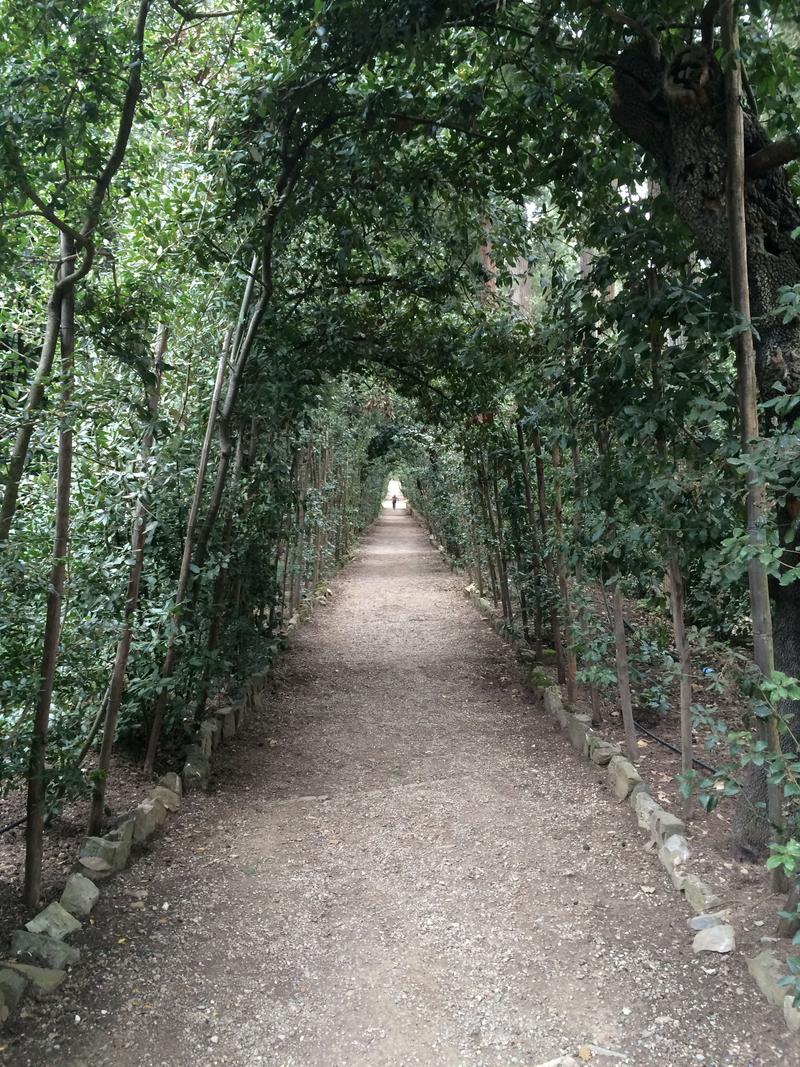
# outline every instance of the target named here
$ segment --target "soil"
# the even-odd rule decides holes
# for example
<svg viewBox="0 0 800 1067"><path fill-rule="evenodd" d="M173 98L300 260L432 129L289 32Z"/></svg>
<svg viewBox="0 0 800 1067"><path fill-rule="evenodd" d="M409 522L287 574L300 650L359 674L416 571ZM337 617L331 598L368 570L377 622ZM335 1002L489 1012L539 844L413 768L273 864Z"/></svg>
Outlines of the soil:
<svg viewBox="0 0 800 1067"><path fill-rule="evenodd" d="M681 769L680 744L680 723L678 681L666 687L669 707L662 713L654 713L641 706L634 709L635 720L650 732L638 731L637 767L657 801L670 811L685 819L692 848L692 869L716 888L726 904L737 927L737 942L746 955L755 955L766 946L780 956L797 955L797 948L788 941L773 940L779 910L785 906L786 895L776 894L771 887L768 873L763 863L740 862L736 859L732 829L736 798L725 799L710 813L705 812L694 799L688 809L678 790L677 776ZM693 700L701 703L732 731L745 729L741 718L747 707L732 683L713 693L705 684L702 664L694 664ZM707 766L695 765L702 777L713 777L713 768L724 766L730 756L724 746L707 747L711 733L705 726L694 731L694 757ZM602 720L597 732L625 748L624 728L618 704L607 696L600 696ZM637 632L643 633L657 625L659 620L632 601L625 600L625 618L634 627L628 645L635 646ZM591 704L587 688L580 687L576 710L591 716ZM646 684L659 681L662 672L657 668L649 670L639 666ZM711 669L725 677L726 662L713 657Z"/></svg>
<svg viewBox="0 0 800 1067"><path fill-rule="evenodd" d="M46 902L59 894L76 860L88 823L90 799L86 794L66 799L58 813L46 822L43 839L42 901ZM14 929L29 919L31 914L23 907L21 896L24 876L25 825L23 824L0 834L0 933ZM106 814L109 827L116 824L124 813L131 811L143 797L148 787L154 784L126 754L117 754L112 759L106 793ZM10 826L25 815L26 797L24 790L14 789L0 799L0 827ZM84 766L91 772L93 756L89 756Z"/></svg>
<svg viewBox="0 0 800 1067"><path fill-rule="evenodd" d="M594 1044L619 1055L590 1054L598 1064L740 1067L800 1065L800 1049L749 980L742 955L693 957L685 907L635 828L628 805L619 806L522 687L514 655L469 605L412 517L386 513L366 536L356 559L334 585L335 596L295 635L275 674L274 690L234 743L221 750L212 793L191 798L156 843L104 889L92 922L76 939L83 961L53 1001L31 1002L0 1036L6 1063L21 1067L197 1067L446 1067L530 1065Z"/></svg>

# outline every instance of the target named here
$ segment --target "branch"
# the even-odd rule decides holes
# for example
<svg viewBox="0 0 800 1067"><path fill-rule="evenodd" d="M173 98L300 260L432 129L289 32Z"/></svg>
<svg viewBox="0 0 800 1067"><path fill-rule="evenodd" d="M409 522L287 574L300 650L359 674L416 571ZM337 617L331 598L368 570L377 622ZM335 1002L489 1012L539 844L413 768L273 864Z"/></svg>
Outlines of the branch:
<svg viewBox="0 0 800 1067"><path fill-rule="evenodd" d="M623 11L618 10L611 7L600 0L587 0L589 6L612 21L627 27L649 42L656 56L660 51L660 45L657 37L644 23Z"/></svg>
<svg viewBox="0 0 800 1067"><path fill-rule="evenodd" d="M754 179L762 178L772 170L796 159L800 158L800 134L796 134L789 137L770 144L748 156L745 162L745 170L747 177Z"/></svg>
<svg viewBox="0 0 800 1067"><path fill-rule="evenodd" d="M20 188L25 197L33 203L37 210L35 213L27 212L23 214L37 214L45 219L81 247L85 246L86 242L85 238L55 213L51 205L47 204L37 191L32 186L20 158L16 145L9 141L6 146L8 155L8 160L19 182Z"/></svg>
<svg viewBox="0 0 800 1067"><path fill-rule="evenodd" d="M701 42L704 48L711 54L714 48L714 38L715 24L718 16L720 5L720 0L708 0L703 9L700 22L701 28Z"/></svg>
<svg viewBox="0 0 800 1067"><path fill-rule="evenodd" d="M186 21L192 21L204 19L221 18L240 14L238 11L230 10L211 12L199 12L188 8L177 0L168 0L169 6Z"/></svg>
<svg viewBox="0 0 800 1067"><path fill-rule="evenodd" d="M144 36L151 0L141 0L134 35L134 53L130 68L130 73L121 111L117 134L113 148L104 168L96 182L89 201L86 220L81 232L84 237L88 237L96 227L103 201L110 185L123 160L132 129L134 116L142 88L141 75L144 58Z"/></svg>
<svg viewBox="0 0 800 1067"><path fill-rule="evenodd" d="M386 117L410 123L414 126L425 126L442 128L461 133L469 137L493 143L495 139L490 135L475 131L461 125L436 118L428 118L421 116L389 112Z"/></svg>

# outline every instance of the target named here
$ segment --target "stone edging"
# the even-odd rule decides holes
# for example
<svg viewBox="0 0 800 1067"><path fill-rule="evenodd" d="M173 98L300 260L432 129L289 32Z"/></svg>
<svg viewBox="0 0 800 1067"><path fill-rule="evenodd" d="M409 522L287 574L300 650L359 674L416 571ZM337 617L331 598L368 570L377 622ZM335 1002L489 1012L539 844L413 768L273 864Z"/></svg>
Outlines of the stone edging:
<svg viewBox="0 0 800 1067"><path fill-rule="evenodd" d="M674 887L684 898L694 913L688 924L694 932L693 949L696 953L708 951L729 952L735 948L735 935L724 900L705 882L690 870L691 848L685 836L685 823L656 802L635 766L627 759L618 745L602 737L592 726L590 716L573 712L564 702L561 689L534 659L533 651L514 639L490 602L469 585L463 592L480 613L503 639L513 647L526 666L525 681L528 688L540 699L545 710L558 724L578 753L598 768L605 767L608 787L620 802L627 800L641 829L648 835L648 848L657 854ZM800 1011L793 1006L793 999L781 983L786 974L785 966L772 951L765 950L752 958L746 958L747 968L760 991L773 1006L781 1010L788 1029L792 1032L800 1031ZM443 553L443 547L432 537L433 544Z"/></svg>
<svg viewBox="0 0 800 1067"><path fill-rule="evenodd" d="M104 836L88 837L82 843L74 871L67 880L59 900L50 903L21 929L11 933L10 943L3 945L0 960L0 1029L15 1012L24 996L30 994L38 999L54 992L66 981L69 969L80 962L80 949L66 943L66 939L81 930L100 897L98 884L127 867L134 846L143 844L173 814L179 811L184 793L208 789L213 755L218 746L233 738L256 706L268 683L270 671L266 670L246 680L239 699L206 715L195 730L194 737L187 749L181 774L170 772L162 776L133 811ZM303 622L310 618L314 603L334 595L326 582L321 592L315 593L287 623L284 633L287 638Z"/></svg>

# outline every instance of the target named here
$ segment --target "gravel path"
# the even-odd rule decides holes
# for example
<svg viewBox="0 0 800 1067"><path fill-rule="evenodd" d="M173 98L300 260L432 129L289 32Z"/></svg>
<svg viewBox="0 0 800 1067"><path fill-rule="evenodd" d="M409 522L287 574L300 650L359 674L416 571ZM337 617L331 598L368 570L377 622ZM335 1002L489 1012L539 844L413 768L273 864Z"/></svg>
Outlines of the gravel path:
<svg viewBox="0 0 800 1067"><path fill-rule="evenodd" d="M336 596L292 639L264 713L222 755L218 791L192 801L156 845L104 891L93 925L78 938L85 959L55 1003L31 1004L3 1056L6 1063L54 1067L197 1067L413 1067L534 1065L590 1042L621 1053L621 1058L594 1055L596 1064L738 1067L800 1064L798 1049L752 987L740 957L692 957L686 910L635 830L628 808L620 808L523 691L506 647L469 606L416 523L404 513L384 515L364 540L357 559L335 583Z"/></svg>

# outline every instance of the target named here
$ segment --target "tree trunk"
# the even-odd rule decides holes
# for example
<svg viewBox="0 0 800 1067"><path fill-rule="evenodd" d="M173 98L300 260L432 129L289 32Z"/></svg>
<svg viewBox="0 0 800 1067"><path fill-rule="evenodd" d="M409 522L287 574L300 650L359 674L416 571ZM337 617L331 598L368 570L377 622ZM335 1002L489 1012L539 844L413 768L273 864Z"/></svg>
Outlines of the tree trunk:
<svg viewBox="0 0 800 1067"><path fill-rule="evenodd" d="M183 608L189 586L191 574L192 550L213 435L226 367L230 340L230 330L227 330L224 339L211 399L205 434L198 463L193 496L187 521L182 559L179 571L172 622L165 655L160 672L161 688L155 703L144 766L146 773L153 774L168 698L168 683L172 676L177 658L176 640Z"/></svg>
<svg viewBox="0 0 800 1067"><path fill-rule="evenodd" d="M89 835L96 835L102 826L107 775L109 771L118 715L120 709L138 602L141 577L144 563L144 550L148 512L148 493L144 489L139 496L134 515L131 534L131 560L122 625L118 639L103 728L103 734L87 829ZM150 424L142 440L140 460L143 471L147 470L154 439L153 427L158 414L161 381L169 332L167 325L161 325L155 346L153 382L148 389L147 402Z"/></svg>
<svg viewBox="0 0 800 1067"><path fill-rule="evenodd" d="M537 488L537 492L543 563L548 585L547 594L551 601L550 612L551 630L559 683L563 684L566 680L566 674L559 617L555 604L556 589L555 572L551 555L547 548L547 516L544 469L541 438L538 429L533 432L533 440Z"/></svg>
<svg viewBox="0 0 800 1067"><path fill-rule="evenodd" d="M40 681L36 704L28 767L28 780L24 901L29 908L36 908L39 904L43 850L43 833L46 793L45 775L48 728L61 630L61 612L69 544L70 502L73 450L72 415L70 408L74 378L74 286L68 285L61 293L59 312L62 386L61 393L62 412L58 440L57 482L52 566L47 599ZM60 244L62 277L68 277L72 270L75 258L75 243L62 234Z"/></svg>
<svg viewBox="0 0 800 1067"><path fill-rule="evenodd" d="M563 545L563 520L560 482L561 456L559 445L554 445L551 451L554 471L553 485L554 491L554 521L557 546L557 555L556 559L564 622L565 658L565 668L568 700L574 709L577 704L577 666L574 643L573 618Z"/></svg>
<svg viewBox="0 0 800 1067"><path fill-rule="evenodd" d="M686 637L684 617L684 588L682 571L677 556L672 551L669 561L670 597L674 636L680 671L681 772L685 775L690 775L693 765L692 712L691 708L692 698L691 664L688 643ZM685 799L683 812L685 820L690 817L692 806L691 794Z"/></svg>
<svg viewBox="0 0 800 1067"><path fill-rule="evenodd" d="M110 186L124 160L142 87L142 72L144 65L144 36L151 0L140 0L133 35L133 55L128 67L128 76L115 139L109 156L94 183L89 196L84 221L79 231L66 226L54 216L50 205L45 205L35 192L20 167L17 175L23 192L34 204L46 220L61 227L61 249L66 238L73 250L69 271L65 273L62 265L48 303L46 325L39 362L29 389L20 426L12 449L0 512L0 552L7 543L17 506L19 490L37 414L44 400L46 383L51 371L59 336L62 300L68 293L73 301L76 285L90 272L95 256L94 236ZM78 244L83 252L83 260L79 267L75 264Z"/></svg>
<svg viewBox="0 0 800 1067"><path fill-rule="evenodd" d="M749 326L751 315L748 273L748 254L745 197L744 124L741 103L742 88L737 24L732 0L722 0L723 42L729 61L725 77L727 158L726 193L731 294L733 306L741 322L749 325L736 334L737 367L742 451L746 454L752 451L759 436L757 387L753 335ZM765 545L765 488L756 470L747 469L747 531L753 554L748 566L755 663L764 676L769 678L774 668L773 640L768 578L765 566L756 555ZM767 813L769 824L756 829L755 839L750 815L752 796L740 801L734 827L739 848L753 851L782 829L782 789L781 785L767 787ZM771 715L768 721L757 720L757 733L773 752L781 751L776 718ZM773 884L780 883L780 876L773 874Z"/></svg>
<svg viewBox="0 0 800 1067"><path fill-rule="evenodd" d="M542 634L543 630L542 611L541 552L531 485L530 468L527 447L521 422L517 420L516 427L517 440L528 524L528 532L531 542L532 569L534 581L535 599L535 636L534 640L537 657L542 660Z"/></svg>
<svg viewBox="0 0 800 1067"><path fill-rule="evenodd" d="M635 726L633 716L628 657L625 631L623 602L619 586L619 577L615 576L613 584L613 613L618 687L623 720L626 747L629 759L634 763L638 762L638 752Z"/></svg>

